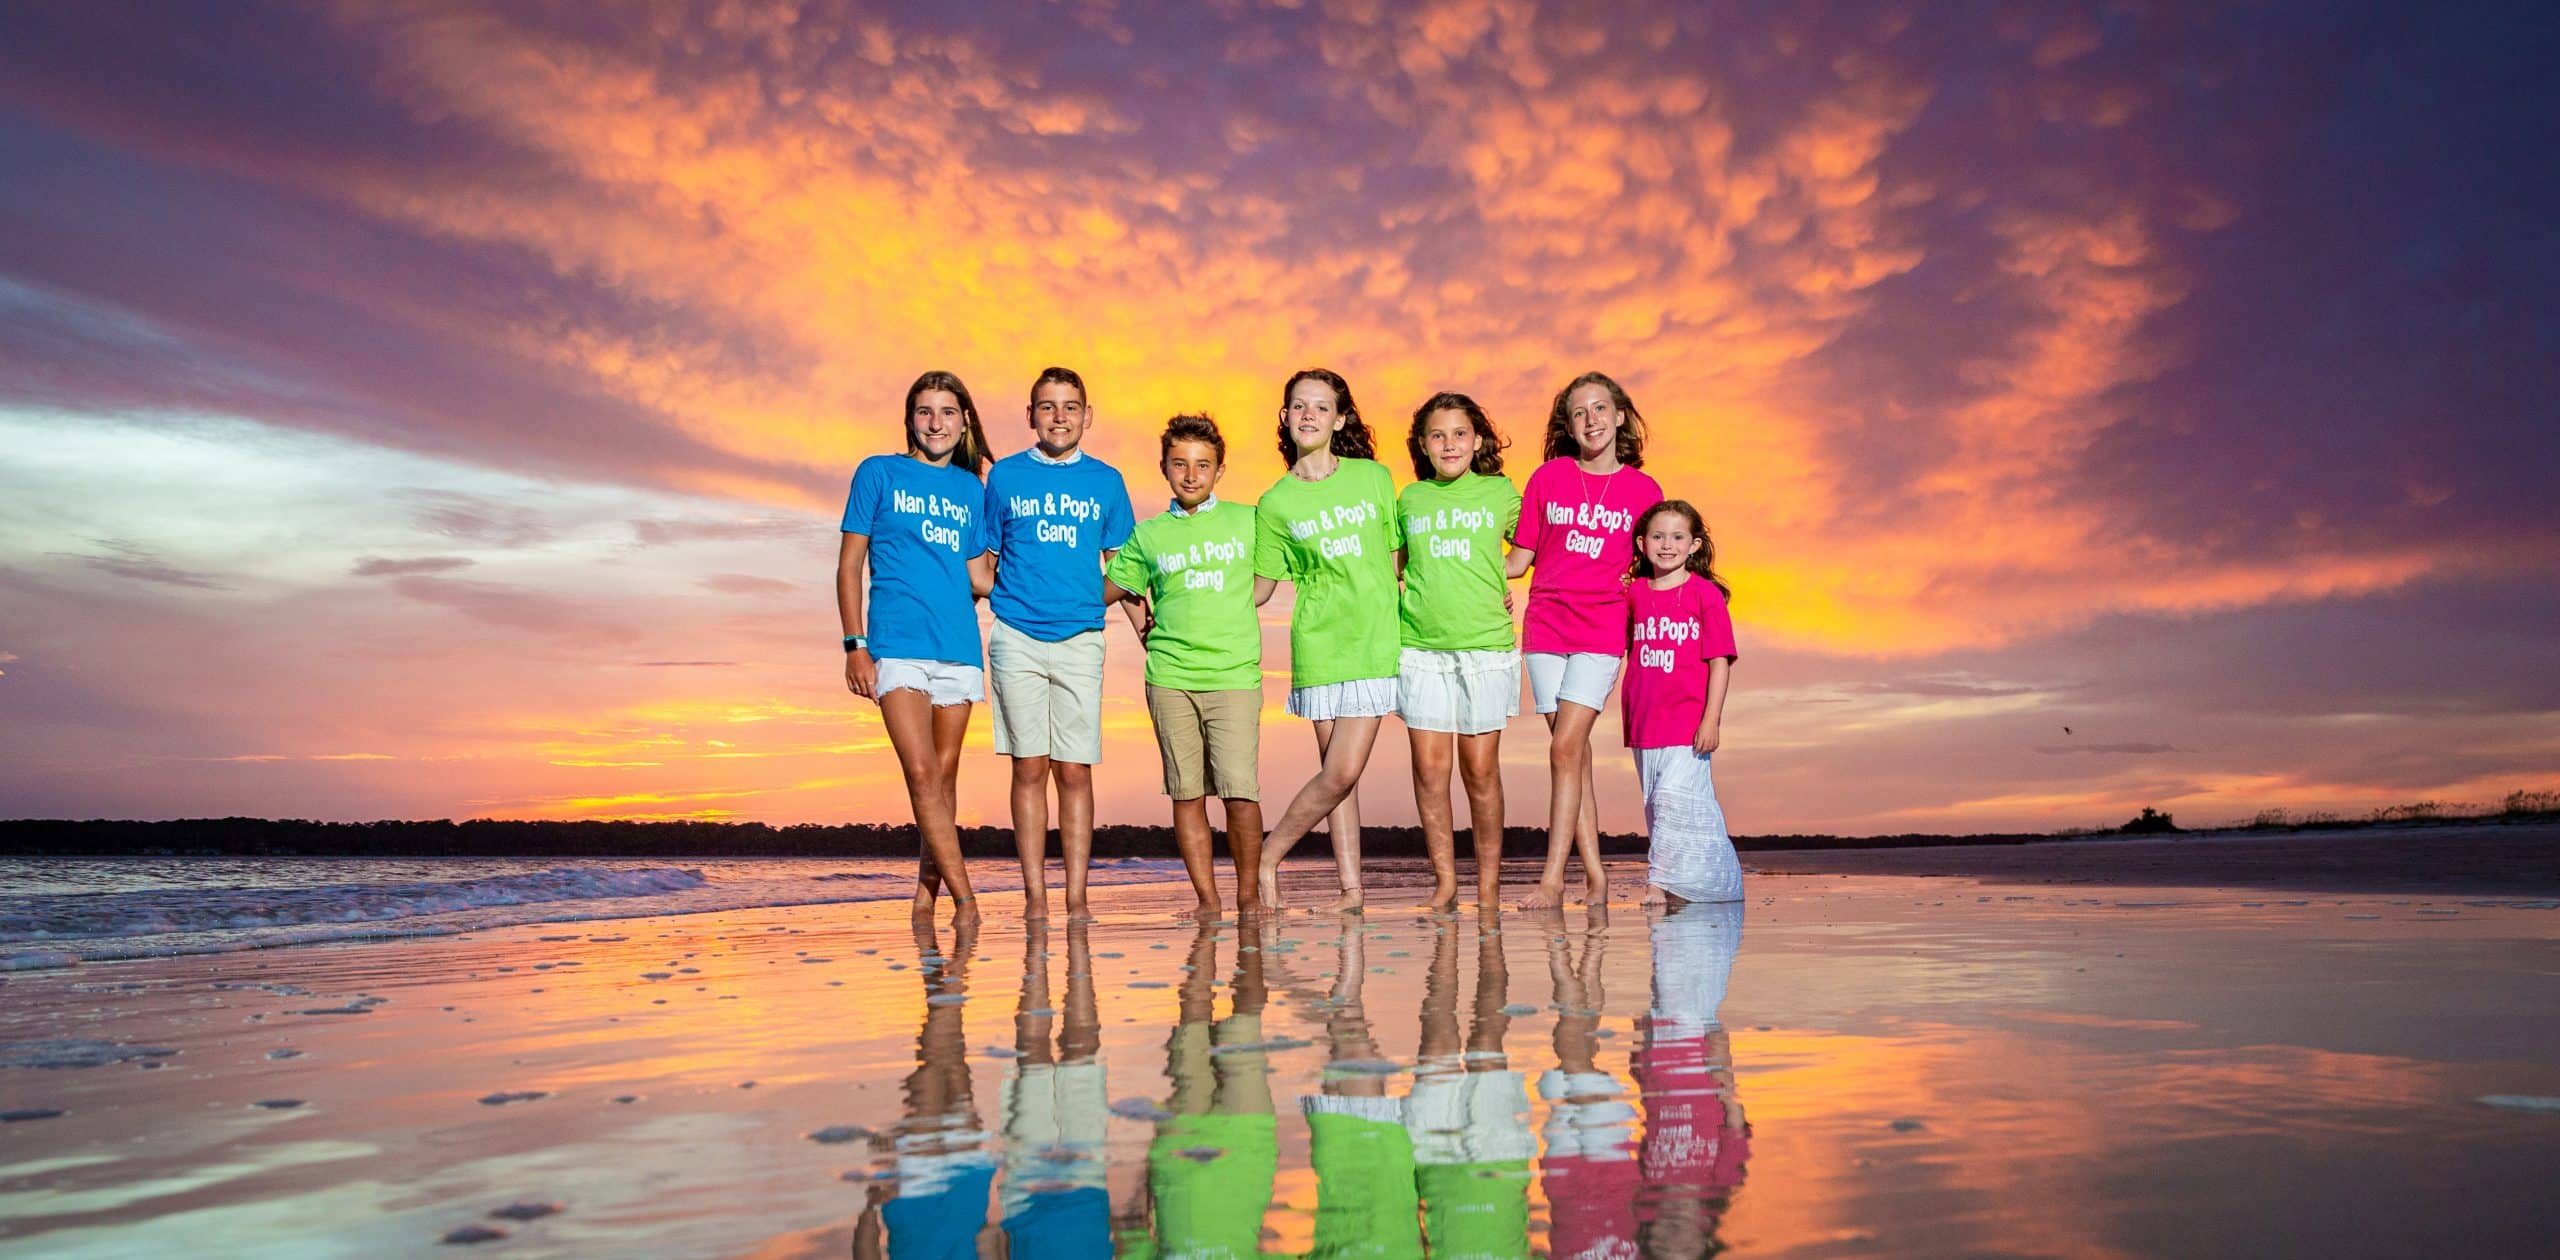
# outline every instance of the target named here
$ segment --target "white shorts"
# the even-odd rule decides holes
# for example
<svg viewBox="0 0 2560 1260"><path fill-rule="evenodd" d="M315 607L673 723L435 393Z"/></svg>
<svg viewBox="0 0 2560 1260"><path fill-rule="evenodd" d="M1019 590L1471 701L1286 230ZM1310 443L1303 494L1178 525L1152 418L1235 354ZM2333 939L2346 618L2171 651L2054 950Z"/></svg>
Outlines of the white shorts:
<svg viewBox="0 0 2560 1260"><path fill-rule="evenodd" d="M1523 1121L1530 1110L1524 1076L1508 1069L1470 1073L1445 1061L1417 1063L1414 1081L1404 1101L1404 1119L1419 1165L1440 1165L1534 1159L1538 1139Z"/></svg>
<svg viewBox="0 0 2560 1260"><path fill-rule="evenodd" d="M1479 735L1502 730L1519 711L1521 670L1519 654L1511 651L1441 651L1405 647L1400 654L1397 707L1406 725L1413 730Z"/></svg>
<svg viewBox="0 0 2560 1260"><path fill-rule="evenodd" d="M1349 718L1384 717L1397 711L1398 681L1394 677L1355 680L1314 686L1293 688L1287 697L1286 712L1313 721L1330 721Z"/></svg>
<svg viewBox="0 0 2560 1260"><path fill-rule="evenodd" d="M989 633L987 649L993 680L994 748L1001 756L1046 757L1061 762L1093 766L1100 761L1102 749L1100 706L1103 692L1104 634L1096 629L1056 642L1040 640L998 620Z"/></svg>
<svg viewBox="0 0 2560 1260"><path fill-rule="evenodd" d="M984 671L978 666L914 658L879 659L876 694L882 698L896 690L911 690L925 693L934 707L972 704L983 697L985 690Z"/></svg>
<svg viewBox="0 0 2560 1260"><path fill-rule="evenodd" d="M1537 714L1555 714L1561 702L1573 702L1595 710L1603 709L1623 666L1623 656L1603 653L1530 653L1524 658Z"/></svg>

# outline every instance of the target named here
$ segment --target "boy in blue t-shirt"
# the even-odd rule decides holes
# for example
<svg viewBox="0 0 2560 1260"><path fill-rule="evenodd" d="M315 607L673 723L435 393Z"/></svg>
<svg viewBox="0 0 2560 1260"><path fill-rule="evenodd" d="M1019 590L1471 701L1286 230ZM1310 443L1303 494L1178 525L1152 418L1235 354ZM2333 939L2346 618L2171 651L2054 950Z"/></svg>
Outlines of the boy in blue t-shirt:
<svg viewBox="0 0 2560 1260"><path fill-rule="evenodd" d="M1033 384L1027 415L1036 445L996 463L987 476L985 519L997 556L987 657L993 678L995 750L1013 758L1011 805L1028 917L1047 913L1045 866L1050 784L1054 781L1069 914L1084 913L1094 817L1092 769L1101 756L1101 703L1104 665L1102 568L1129 537L1134 517L1120 472L1079 449L1093 414L1079 374L1062 367L1048 367Z"/></svg>

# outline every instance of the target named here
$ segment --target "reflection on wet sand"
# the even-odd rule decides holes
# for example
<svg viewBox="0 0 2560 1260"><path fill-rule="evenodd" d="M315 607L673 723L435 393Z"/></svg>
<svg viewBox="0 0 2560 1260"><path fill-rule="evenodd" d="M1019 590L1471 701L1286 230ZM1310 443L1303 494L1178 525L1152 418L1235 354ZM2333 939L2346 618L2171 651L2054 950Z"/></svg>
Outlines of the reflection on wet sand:
<svg viewBox="0 0 2560 1260"><path fill-rule="evenodd" d="M896 1185L874 1187L852 1244L855 1256L868 1260L885 1255L895 1260L940 1260L977 1255L997 1160L980 1125L971 1085L964 1020L968 969L977 944L975 925L955 925L953 947L947 956L938 949L938 931L929 920L916 921L915 937L924 989L924 1020L918 1039L917 1066L905 1081L905 1113L894 1134Z"/></svg>
<svg viewBox="0 0 2560 1260"><path fill-rule="evenodd" d="M1283 1149L1270 1054L1305 1042L1271 1036L1263 1022L1275 981L1322 1036L1326 1063L1297 1103L1314 1183L1312 1256L1526 1260L1545 1223L1555 1257L1704 1256L1721 1248L1716 1231L1741 1177L1749 1142L1718 1011L1740 938L1740 908L1698 905L1652 921L1652 1000L1629 1082L1603 1063L1609 921L1603 913L1576 934L1556 915L1544 917L1556 1063L1537 1083L1546 1105L1543 1160L1523 1075L1512 1067L1505 1041L1515 1015L1501 919L1428 918L1431 945L1412 1064L1387 1057L1368 998L1372 924L1352 915L1333 923L1330 970L1304 976L1284 960L1301 956L1267 924L1201 924L1192 935L1165 1054L1166 1088L1138 1187L1114 1212L1107 1179L1109 1111L1088 924L1068 923L1064 1011L1053 998L1049 928L1027 929L1012 1054L1003 1089L1002 1172L972 1098L963 1005L975 931L959 928L949 955L939 951L930 925L917 927L925 997L916 1068L906 1080L906 1113L894 1136L895 1184L876 1184L855 1237L855 1255L903 1260L1001 1254L1025 1257L1153 1256L1240 1260L1271 1253L1277 1234L1267 1229ZM1466 938L1472 937L1475 977L1466 1019L1460 1018ZM1531 1210L1533 1177L1548 1208L1544 1223ZM988 1225L989 1190L995 1187L1000 1228ZM1217 987L1225 976L1227 1012L1219 1017Z"/></svg>

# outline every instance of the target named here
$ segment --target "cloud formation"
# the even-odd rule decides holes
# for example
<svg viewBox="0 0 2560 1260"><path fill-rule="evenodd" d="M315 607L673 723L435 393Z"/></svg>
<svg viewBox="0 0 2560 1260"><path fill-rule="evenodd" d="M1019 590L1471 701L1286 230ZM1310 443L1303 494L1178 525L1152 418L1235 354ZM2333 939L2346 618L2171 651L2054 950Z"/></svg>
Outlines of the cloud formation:
<svg viewBox="0 0 2560 1260"><path fill-rule="evenodd" d="M824 573L845 478L861 455L895 446L900 391L926 366L967 376L1000 451L1021 446L1020 386L1047 362L1074 364L1094 387L1095 447L1153 504L1154 426L1174 410L1214 410L1234 438L1229 490L1250 499L1279 472L1263 434L1280 379L1312 361L1342 368L1391 446L1413 401L1455 387L1487 402L1526 473L1555 386L1592 366L1626 382L1652 426L1647 468L1710 514L1747 641L1731 791L1760 817L1843 827L2083 818L2145 793L2281 803L2488 785L2549 743L2554 646L2535 594L2560 556L2546 483L2560 462L2552 189L2528 161L2532 15L2292 2L2241 10L1754 10L1554 3L1089 5L1002 25L931 7L255 3L215 15L33 6L0 14L0 410L64 451L0 473L26 508L0 510L0 576L74 600L39 620L54 704L172 713L165 749L98 743L90 762L268 746L215 689L175 703L127 686L65 610L257 631L290 623L330 646L419 631L402 662L267 659L269 689L327 672L366 702L307 715L310 757L399 727L403 758L468 757L486 809L770 809L780 819L858 808L818 753L877 733L831 689ZM558 776L667 769L667 756L596 752L778 706L821 716L759 753L811 759L742 788L735 748L719 781L592 791ZM143 449L205 416L251 426L212 448L238 474L228 501ZM1150 812L1140 716L1111 745L1126 807ZM581 647L689 668L570 682ZM2061 721L2087 714L2114 756L2037 756ZM456 799L391 769L306 790ZM2434 633L2482 645L2469 662L2396 650ZM73 801L81 787L17 784L0 801ZM184 502L206 528L120 524ZM2435 751L2390 756L2348 714ZM415 690L397 668L475 682Z"/></svg>

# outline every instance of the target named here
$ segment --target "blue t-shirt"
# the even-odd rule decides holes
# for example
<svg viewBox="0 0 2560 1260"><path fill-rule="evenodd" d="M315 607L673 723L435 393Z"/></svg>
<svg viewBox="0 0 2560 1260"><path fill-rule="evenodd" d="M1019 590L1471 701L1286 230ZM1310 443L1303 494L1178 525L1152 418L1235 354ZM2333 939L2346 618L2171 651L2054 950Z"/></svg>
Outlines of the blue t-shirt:
<svg viewBox="0 0 2560 1260"><path fill-rule="evenodd" d="M975 476L951 464L937 467L900 453L867 457L854 474L841 531L869 535L870 592L865 627L874 659L918 659L979 666L983 658L967 563L991 549L982 516L984 489Z"/></svg>
<svg viewBox="0 0 2560 1260"><path fill-rule="evenodd" d="M1133 529L1133 513L1122 475L1103 461L1086 453L1064 465L1042 462L1028 449L994 463L987 478L985 493L990 543L998 553L998 570L990 603L997 619L1039 641L1055 642L1102 628L1104 621L1102 553L1123 547Z"/></svg>

